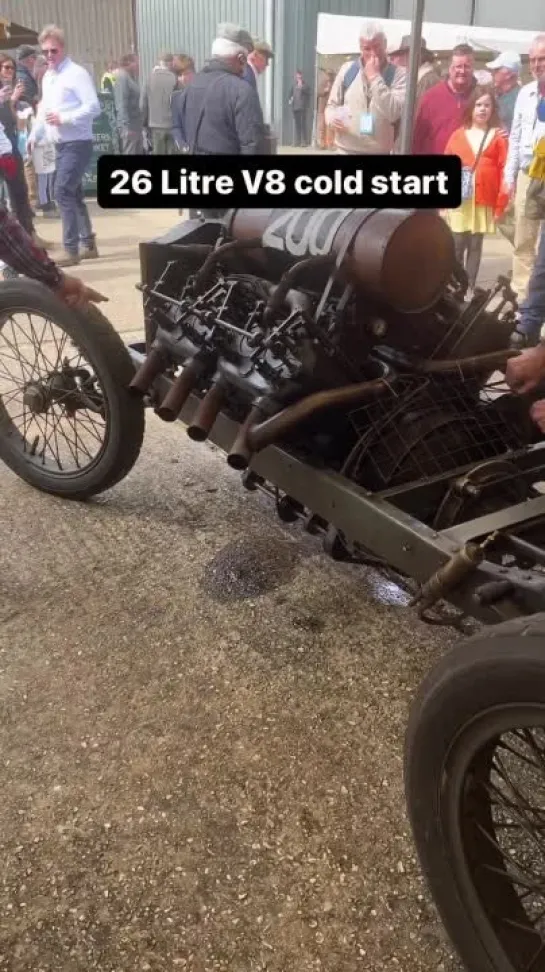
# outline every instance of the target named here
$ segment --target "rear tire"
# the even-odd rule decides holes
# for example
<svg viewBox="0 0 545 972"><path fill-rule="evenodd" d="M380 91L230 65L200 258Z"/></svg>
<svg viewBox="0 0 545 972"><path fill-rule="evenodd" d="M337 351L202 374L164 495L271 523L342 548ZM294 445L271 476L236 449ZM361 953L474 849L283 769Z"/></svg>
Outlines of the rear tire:
<svg viewBox="0 0 545 972"><path fill-rule="evenodd" d="M405 778L407 807L421 866L448 933L469 972L541 972L545 965L530 961L537 951L536 938L522 927L529 919L522 905L500 837L496 848L488 836L483 840L483 821L493 834L504 834L496 816L499 806L482 785L493 759L495 741L505 740L506 734L517 731L543 732L545 725L545 613L510 621L483 632L457 646L425 679L413 704L406 735Z"/></svg>
<svg viewBox="0 0 545 972"><path fill-rule="evenodd" d="M84 469L64 473L43 467L32 461L21 445L21 439L0 399L0 458L23 480L38 489L68 499L84 500L114 486L128 474L137 460L142 445L145 425L144 407L142 401L130 395L127 389L134 374L134 366L127 350L111 323L94 305L83 311L70 309L45 287L26 279L0 284L0 336L3 317L8 313L27 312L47 318L63 331L91 365L100 383L108 413L107 437L96 460ZM9 373L9 365L4 362L3 371Z"/></svg>

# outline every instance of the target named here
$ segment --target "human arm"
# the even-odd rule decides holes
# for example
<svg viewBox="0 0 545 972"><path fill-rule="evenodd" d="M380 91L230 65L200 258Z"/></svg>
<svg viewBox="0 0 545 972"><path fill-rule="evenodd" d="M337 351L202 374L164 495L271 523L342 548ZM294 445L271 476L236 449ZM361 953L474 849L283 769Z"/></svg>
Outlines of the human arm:
<svg viewBox="0 0 545 972"><path fill-rule="evenodd" d="M184 132L184 121L186 98L186 90L181 89L175 91L172 96L171 104L172 118L172 132L175 143L181 149L187 145L187 141Z"/></svg>
<svg viewBox="0 0 545 972"><path fill-rule="evenodd" d="M515 105L513 121L509 137L507 156L504 171L504 182L506 188L511 194L514 190L520 166L523 120L523 98L521 98L522 90L518 96Z"/></svg>
<svg viewBox="0 0 545 972"><path fill-rule="evenodd" d="M324 115L326 124L337 130L347 130L348 126L338 116L339 109L343 107L344 103L344 78L350 65L344 65L338 73L331 87Z"/></svg>
<svg viewBox="0 0 545 972"><path fill-rule="evenodd" d="M257 91L251 86L247 85L237 93L235 105L234 119L241 155L255 155L260 153L263 147L264 127L263 116Z"/></svg>
<svg viewBox="0 0 545 972"><path fill-rule="evenodd" d="M509 204L510 194L506 189L504 183L504 173L508 150L508 144L504 132L500 131L496 136L494 145L496 158L495 160L498 169L499 177L498 184L499 186L494 213L496 220L500 219L503 215Z"/></svg>
<svg viewBox="0 0 545 972"><path fill-rule="evenodd" d="M375 75L369 83L369 89L371 97L371 106L393 125L401 119L406 95L406 73L398 68L391 86L387 85L381 74Z"/></svg>
<svg viewBox="0 0 545 972"><path fill-rule="evenodd" d="M71 306L80 307L89 303L102 301L106 298L79 280L63 273L47 255L45 251L36 246L31 238L4 206L0 206L0 259L18 273L42 283L56 293L60 298Z"/></svg>

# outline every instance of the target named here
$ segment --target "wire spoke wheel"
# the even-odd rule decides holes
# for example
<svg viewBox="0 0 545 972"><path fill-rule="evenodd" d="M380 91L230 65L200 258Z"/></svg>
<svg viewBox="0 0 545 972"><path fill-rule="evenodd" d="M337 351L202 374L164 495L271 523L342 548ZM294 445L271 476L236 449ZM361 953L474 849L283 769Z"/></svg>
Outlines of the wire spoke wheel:
<svg viewBox="0 0 545 972"><path fill-rule="evenodd" d="M521 726L499 734L478 749L460 777L459 832L468 874L493 929L517 972L539 972L545 968L545 704L541 712L519 711L517 721ZM489 721L490 732L498 718L496 713Z"/></svg>
<svg viewBox="0 0 545 972"><path fill-rule="evenodd" d="M18 437L23 451L31 461L60 474L76 469L81 471L98 460L108 438L110 419L103 389L92 367L79 349L73 346L68 337L51 319L29 312L14 312L0 319L0 398L5 420L11 422L13 438Z"/></svg>
<svg viewBox="0 0 545 972"><path fill-rule="evenodd" d="M439 663L426 679L413 706L407 732L405 764L407 804L420 861L437 906L452 939L468 969L477 972L545 972L545 614L504 623L467 640Z"/></svg>
<svg viewBox="0 0 545 972"><path fill-rule="evenodd" d="M70 310L44 288L29 280L0 284L0 457L22 478L41 489L69 498L84 499L112 486L129 472L139 454L144 432L144 406L129 394L127 389L134 372L130 356L109 321L94 306L84 313Z"/></svg>

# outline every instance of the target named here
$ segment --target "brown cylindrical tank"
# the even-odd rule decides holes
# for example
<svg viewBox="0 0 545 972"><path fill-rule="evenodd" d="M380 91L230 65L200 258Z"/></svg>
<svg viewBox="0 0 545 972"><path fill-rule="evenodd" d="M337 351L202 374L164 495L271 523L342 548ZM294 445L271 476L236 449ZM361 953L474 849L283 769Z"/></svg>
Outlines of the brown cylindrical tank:
<svg viewBox="0 0 545 972"><path fill-rule="evenodd" d="M419 312L431 307L442 294L455 266L454 240L451 231L438 213L431 210L318 210L241 209L232 210L228 218L230 235L238 240L260 237L270 258L274 256L274 266L286 268L298 261L312 256L339 255L350 240L343 264L343 276L363 292L404 313ZM325 282L323 265L316 277L316 287L321 290ZM259 250L247 255L249 260L259 259Z"/></svg>

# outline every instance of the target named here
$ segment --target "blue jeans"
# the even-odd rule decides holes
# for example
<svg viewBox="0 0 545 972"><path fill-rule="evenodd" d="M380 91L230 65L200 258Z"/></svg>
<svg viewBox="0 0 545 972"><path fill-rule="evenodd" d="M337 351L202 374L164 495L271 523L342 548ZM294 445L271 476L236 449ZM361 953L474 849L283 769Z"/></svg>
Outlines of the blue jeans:
<svg viewBox="0 0 545 972"><path fill-rule="evenodd" d="M539 340L541 328L545 322L545 230L542 228L538 251L534 268L529 284L527 297L520 307L520 319L518 330L537 342Z"/></svg>
<svg viewBox="0 0 545 972"><path fill-rule="evenodd" d="M66 251L74 255L78 254L80 242L86 247L91 247L94 242L94 234L83 191L83 178L91 160L93 143L89 141L75 141L58 144L56 154L56 175L55 192L62 219L63 231L63 243Z"/></svg>

